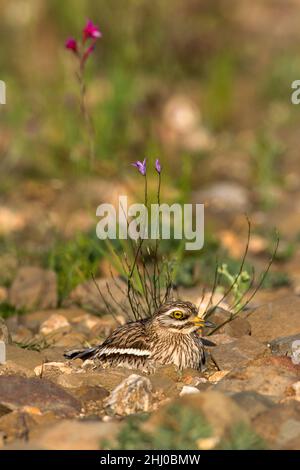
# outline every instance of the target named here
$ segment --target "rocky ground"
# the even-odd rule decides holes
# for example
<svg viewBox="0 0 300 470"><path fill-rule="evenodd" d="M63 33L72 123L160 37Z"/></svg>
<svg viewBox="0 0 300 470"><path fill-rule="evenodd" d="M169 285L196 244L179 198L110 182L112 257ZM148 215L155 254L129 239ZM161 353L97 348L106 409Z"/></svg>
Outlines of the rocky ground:
<svg viewBox="0 0 300 470"><path fill-rule="evenodd" d="M0 366L0 448L5 449L96 449L154 447L205 449L220 448L255 448L300 449L300 364L294 342L300 339L300 298L295 295L281 295L253 310L248 310L209 337L216 345L208 349L208 369L202 373L192 370L186 370L180 373L172 366L159 367L151 376L138 371L119 368L99 370L89 361L76 360L71 362L64 359L63 352L71 348L92 345L104 339L117 324L111 316L97 316L87 310L98 298L90 282L79 286L69 295L63 308L56 309L57 299L55 273L37 268L21 268L7 294L11 304L19 307L31 306L30 313L12 316L0 322L0 339L6 343L7 361ZM226 312L218 310L211 319L218 324L226 320ZM184 297L194 301L198 289L185 290ZM119 320L124 321L120 313Z"/></svg>

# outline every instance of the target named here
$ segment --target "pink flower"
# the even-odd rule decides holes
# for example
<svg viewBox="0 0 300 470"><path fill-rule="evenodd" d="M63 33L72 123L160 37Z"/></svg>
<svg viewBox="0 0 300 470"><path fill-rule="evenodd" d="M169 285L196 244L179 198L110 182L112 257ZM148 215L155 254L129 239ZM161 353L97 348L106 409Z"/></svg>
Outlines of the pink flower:
<svg viewBox="0 0 300 470"><path fill-rule="evenodd" d="M71 50L75 53L79 52L78 51L77 41L72 37L71 37L66 40L65 45L66 48Z"/></svg>
<svg viewBox="0 0 300 470"><path fill-rule="evenodd" d="M95 47L95 41L92 45L87 48L83 55L82 59L82 63L83 65L88 58L90 54L94 51Z"/></svg>
<svg viewBox="0 0 300 470"><path fill-rule="evenodd" d="M97 39L101 37L102 37L102 33L100 31L99 27L94 24L91 20L88 20L83 30L83 39L85 42L88 38Z"/></svg>

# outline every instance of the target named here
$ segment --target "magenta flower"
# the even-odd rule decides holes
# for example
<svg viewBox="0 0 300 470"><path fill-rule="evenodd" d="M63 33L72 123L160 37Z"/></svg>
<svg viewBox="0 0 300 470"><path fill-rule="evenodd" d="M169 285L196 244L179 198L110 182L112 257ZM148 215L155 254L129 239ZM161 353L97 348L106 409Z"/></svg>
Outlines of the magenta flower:
<svg viewBox="0 0 300 470"><path fill-rule="evenodd" d="M146 157L143 162L139 161L137 161L133 163L131 164L136 167L140 173L141 174L144 176L146 175Z"/></svg>
<svg viewBox="0 0 300 470"><path fill-rule="evenodd" d="M88 58L90 54L94 51L95 47L95 43L92 44L92 45L87 48L83 55L82 59L82 63L83 65Z"/></svg>
<svg viewBox="0 0 300 470"><path fill-rule="evenodd" d="M89 38L96 39L96 40L101 37L102 37L102 33L100 31L99 27L94 24L91 20L88 20L83 30L83 40L85 41Z"/></svg>
<svg viewBox="0 0 300 470"><path fill-rule="evenodd" d="M75 53L79 52L78 51L77 41L72 37L71 37L66 40L65 45L66 48L71 50Z"/></svg>
<svg viewBox="0 0 300 470"><path fill-rule="evenodd" d="M162 169L159 159L156 159L155 164L155 168L158 174L160 174Z"/></svg>

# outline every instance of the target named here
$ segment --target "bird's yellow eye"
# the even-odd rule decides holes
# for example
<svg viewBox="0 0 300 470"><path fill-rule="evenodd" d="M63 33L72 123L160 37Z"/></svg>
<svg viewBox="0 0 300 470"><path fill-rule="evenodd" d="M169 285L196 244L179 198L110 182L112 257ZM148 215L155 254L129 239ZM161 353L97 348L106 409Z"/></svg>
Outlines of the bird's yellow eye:
<svg viewBox="0 0 300 470"><path fill-rule="evenodd" d="M178 319L179 319L179 320L183 318L184 315L183 314L181 311L176 311L172 312L172 314L173 318Z"/></svg>

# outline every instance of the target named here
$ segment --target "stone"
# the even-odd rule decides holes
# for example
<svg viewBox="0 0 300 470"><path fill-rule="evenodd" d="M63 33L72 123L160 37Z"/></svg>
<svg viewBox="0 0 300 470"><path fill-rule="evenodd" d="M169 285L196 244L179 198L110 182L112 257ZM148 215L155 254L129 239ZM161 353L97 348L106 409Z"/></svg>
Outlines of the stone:
<svg viewBox="0 0 300 470"><path fill-rule="evenodd" d="M172 398L178 396L180 389L177 383L168 376L163 374L159 370L154 373L148 377L150 381L153 388L153 392L158 395L159 395L161 399L168 398Z"/></svg>
<svg viewBox="0 0 300 470"><path fill-rule="evenodd" d="M299 345L300 343L300 333L298 334L276 338L269 343L269 346L273 355L283 356L287 356L291 357L293 352L293 347L292 347L294 342L299 341Z"/></svg>
<svg viewBox="0 0 300 470"><path fill-rule="evenodd" d="M283 363L279 364L274 363L271 361L263 360L247 366L240 367L232 370L221 380L214 386L214 389L227 393L234 393L248 391L253 391L267 396L274 401L278 401L285 397L288 389L297 379L299 372L294 366L286 367Z"/></svg>
<svg viewBox="0 0 300 470"><path fill-rule="evenodd" d="M201 384L206 384L207 380L200 371L195 370L195 369L188 368L181 371L181 382L186 385L197 386Z"/></svg>
<svg viewBox="0 0 300 470"><path fill-rule="evenodd" d="M251 325L251 332L252 336L261 341L270 342L278 338L293 335L298 335L300 331L300 317L299 313L300 309L300 297L294 296L287 296L259 307L247 318Z"/></svg>
<svg viewBox="0 0 300 470"><path fill-rule="evenodd" d="M55 308L57 304L57 281L55 272L50 270L46 270L36 267L21 267L18 271L16 276L9 290L9 303L18 309L26 309L31 310L37 308L43 309L50 308Z"/></svg>
<svg viewBox="0 0 300 470"><path fill-rule="evenodd" d="M25 367L21 365L16 364L10 360L6 360L5 364L0 364L0 376L5 375L9 375L25 377L35 377L34 371Z"/></svg>
<svg viewBox="0 0 300 470"><path fill-rule="evenodd" d="M58 375L65 374L65 375L70 374L73 372L73 368L72 368L65 363L63 362L50 362L46 363L42 363L44 364L35 367L34 372L37 377L41 377L46 378L50 380L58 376Z"/></svg>
<svg viewBox="0 0 300 470"><path fill-rule="evenodd" d="M43 322L40 327L40 333L44 335L48 335L58 330L65 332L69 332L71 330L71 326L67 319L62 315L56 313L51 315L48 319Z"/></svg>
<svg viewBox="0 0 300 470"><path fill-rule="evenodd" d="M231 342L226 344L220 344L212 349L211 353L215 362L218 366L220 370L228 370L245 365L250 361L256 358L264 355L269 353L267 346L261 343L255 339L250 336L242 336L244 337L238 338Z"/></svg>
<svg viewBox="0 0 300 470"><path fill-rule="evenodd" d="M51 424L59 419L52 413L39 414L35 413L29 413L22 410L16 410L6 414L0 418L0 432L3 436L4 443L7 445L17 439L27 440L36 434L40 432L41 427ZM38 429L38 431L34 430Z"/></svg>
<svg viewBox="0 0 300 470"><path fill-rule="evenodd" d="M115 438L121 427L120 423L115 423L111 422L105 423L98 420L93 421L64 420L47 427L47 428L39 432L39 436L36 436L25 448L29 449L34 448L52 450L99 450L101 447L101 442L108 440L110 441Z"/></svg>
<svg viewBox="0 0 300 470"><path fill-rule="evenodd" d="M250 422L246 412L241 408L229 397L219 392L210 389L206 391L195 394L189 394L179 398L161 407L153 413L144 426L150 432L157 432L158 428L163 426L164 423L169 422L174 419L175 410L184 410L183 412L190 413L206 420L211 427L213 436L223 437L233 426L240 423L247 424ZM176 418L174 423L178 424Z"/></svg>
<svg viewBox="0 0 300 470"><path fill-rule="evenodd" d="M230 319L232 315L230 311L223 308L217 307L213 313L211 313L207 319L212 322L217 326L219 326ZM210 328L205 327L203 330L203 336L205 336L209 333L210 333L212 329ZM217 334L221 333L219 332L221 331L217 330ZM224 333L224 332L225 331L221 332Z"/></svg>
<svg viewBox="0 0 300 470"><path fill-rule="evenodd" d="M114 369L104 369L89 371L81 373L75 373L67 375L65 374L60 375L57 379L57 384L63 387L72 389L80 387L85 385L94 386L100 386L104 388L110 392L116 388L121 382L132 374L131 370L119 368Z"/></svg>
<svg viewBox="0 0 300 470"><path fill-rule="evenodd" d="M30 370L34 371L35 367L42 364L44 361L44 357L42 353L32 350L22 348L12 345L7 345L7 360L12 363Z"/></svg>
<svg viewBox="0 0 300 470"><path fill-rule="evenodd" d="M24 314L22 314L19 318L20 323L35 333L39 332L41 324L49 319L50 315L56 314L65 317L71 324L74 317L74 320L76 317L81 316L85 313L83 309L77 308L70 308L68 309L60 308L58 309L54 309L38 310Z"/></svg>
<svg viewBox="0 0 300 470"><path fill-rule="evenodd" d="M132 374L118 385L111 393L107 399L105 399L104 404L106 412L110 415L125 416L141 412L150 412L153 408L153 391L151 383L149 379L136 374Z"/></svg>
<svg viewBox="0 0 300 470"><path fill-rule="evenodd" d="M37 378L27 378L19 376L6 376L2 375L0 378L0 405L5 407L12 411L24 408L28 406L38 408L41 413L52 412L56 415L66 417L70 417L78 415L81 409L80 402L60 387L48 380Z"/></svg>
<svg viewBox="0 0 300 470"><path fill-rule="evenodd" d="M251 326L249 322L246 318L242 318L238 316L238 317L228 323L218 330L218 333L223 333L235 338L239 338L246 335L250 335L251 333Z"/></svg>
<svg viewBox="0 0 300 470"><path fill-rule="evenodd" d="M246 411L248 415L251 420L259 415L264 412L275 406L272 400L266 396L258 393L254 391L243 391L245 392L240 392L233 395L231 397L238 405Z"/></svg>
<svg viewBox="0 0 300 470"><path fill-rule="evenodd" d="M290 448L291 443L297 439L300 443L300 402L293 400L286 403L282 403L275 406L258 415L252 422L255 430L260 435L270 444L272 449Z"/></svg>
<svg viewBox="0 0 300 470"><path fill-rule="evenodd" d="M192 198L194 203L201 203L209 205L211 209L219 212L230 213L237 213L246 212L249 210L250 202L248 190L238 183L231 181L226 182L219 182L214 184L207 188L195 191Z"/></svg>
<svg viewBox="0 0 300 470"><path fill-rule="evenodd" d="M8 328L5 322L1 317L0 319L0 341L2 341L6 344L11 343L11 337L9 333Z"/></svg>
<svg viewBox="0 0 300 470"><path fill-rule="evenodd" d="M70 321L75 330L85 335L94 337L99 336L103 336L107 337L112 331L114 329L119 325L112 316L105 316L100 318L95 315L84 313L83 315L77 316Z"/></svg>
<svg viewBox="0 0 300 470"><path fill-rule="evenodd" d="M213 373L208 377L208 381L215 384L217 383L225 377L229 372L228 370L225 370L221 371L217 371Z"/></svg>
<svg viewBox="0 0 300 470"><path fill-rule="evenodd" d="M296 400L300 401L300 381L295 382L292 386L293 392L294 390L295 398Z"/></svg>
<svg viewBox="0 0 300 470"><path fill-rule="evenodd" d="M185 385L186 386L183 386L182 390L181 390L179 395L182 396L191 394L200 393L200 390L197 388L193 386L189 386Z"/></svg>
<svg viewBox="0 0 300 470"><path fill-rule="evenodd" d="M197 445L197 448L200 450L213 450L218 445L220 441L220 437L216 436L214 436L207 438L203 438L199 439L196 441Z"/></svg>
<svg viewBox="0 0 300 470"><path fill-rule="evenodd" d="M64 347L57 347L56 344L55 344L50 347L45 348L42 352L44 356L45 360L45 362L58 362L65 361L64 355L66 348ZM74 361L75 360L71 361L74 362Z"/></svg>
<svg viewBox="0 0 300 470"><path fill-rule="evenodd" d="M233 337L228 335L229 334L221 333L215 333L215 334L208 336L203 336L204 339L214 343L216 345L221 345L231 343L235 340L234 339ZM212 353L214 349L214 346L212 346L212 351L211 349Z"/></svg>
<svg viewBox="0 0 300 470"><path fill-rule="evenodd" d="M102 387L98 386L91 386L86 385L73 389L71 389L70 392L76 398L82 402L85 403L90 401L95 402L103 402L103 400L109 396L109 392Z"/></svg>
<svg viewBox="0 0 300 470"><path fill-rule="evenodd" d="M176 366L172 364L167 364L169 365L158 365L155 369L154 375L152 376L153 378L157 375L162 376L176 383L179 379L181 374L178 370ZM184 370L187 371L187 370L188 369Z"/></svg>
<svg viewBox="0 0 300 470"><path fill-rule="evenodd" d="M57 374L56 379L56 383L62 387L69 390L73 390L85 386L89 386L91 387L100 385L99 382L99 375L96 371L95 373L90 372L86 372L82 370L82 373L75 373L61 374ZM55 376L52 376L52 379L55 379Z"/></svg>
<svg viewBox="0 0 300 470"><path fill-rule="evenodd" d="M57 330L56 334L53 335L53 337L51 336L53 343L57 347L63 348L64 350L65 351L69 349L77 349L83 348L83 347L86 342L87 338L82 334L81 333L72 331L68 333L69 332L64 329L62 330Z"/></svg>
<svg viewBox="0 0 300 470"><path fill-rule="evenodd" d="M4 341L1 341L0 339L0 364L5 364L6 360L6 347Z"/></svg>
<svg viewBox="0 0 300 470"><path fill-rule="evenodd" d="M194 102L190 97L183 95L174 95L167 101L162 110L162 118L159 127L160 137L164 143L169 148L179 148L191 152L207 151L212 149L214 145L214 142L212 137L208 131L203 125L200 112L197 108Z"/></svg>

